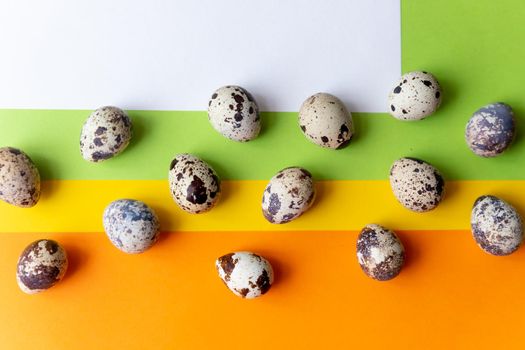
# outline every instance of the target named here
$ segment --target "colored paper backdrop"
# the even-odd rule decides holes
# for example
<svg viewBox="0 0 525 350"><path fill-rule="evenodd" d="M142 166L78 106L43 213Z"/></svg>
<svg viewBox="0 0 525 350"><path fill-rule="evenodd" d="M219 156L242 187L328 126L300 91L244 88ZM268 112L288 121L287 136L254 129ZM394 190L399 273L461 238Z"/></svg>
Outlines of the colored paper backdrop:
<svg viewBox="0 0 525 350"><path fill-rule="evenodd" d="M136 137L128 150L116 159L94 165L85 163L78 154L79 129L89 110L0 110L0 139L3 144L23 148L34 158L44 176L43 199L34 209L23 210L0 204L0 349L52 348L61 349L170 349L249 348L253 349L382 348L480 348L522 349L524 275L525 249L507 257L488 256L475 245L468 228L471 205L478 194L489 193L504 197L525 215L525 160L523 83L525 55L523 44L525 5L519 0L488 1L454 0L404 0L401 7L402 71L427 70L437 75L445 93L442 108L434 116L417 123L400 123L385 114L355 114L357 138L348 148L335 152L320 149L303 138L295 122L296 113L264 113L262 137L245 145L226 141L208 125L205 112L174 112L130 111L136 127ZM211 212L197 218L181 212L170 200L165 178L171 157L178 152L194 152L210 162L225 180L223 201ZM101 209L115 197L131 197L147 201L160 213L163 229L162 239L150 251L138 256L126 256L111 246L101 229ZM264 184L278 169L296 164L311 169L318 182L318 203L301 219L284 227L267 224L260 218L258 205ZM401 209L390 192L387 180L391 162L400 156L416 156L435 164L447 178L445 202L433 213L416 215ZM17 256L28 243L43 236L61 241L69 253L71 265L65 280L48 292L29 297L18 290L14 276ZM495 159L480 159L470 153L462 137L467 119L479 107L498 100L513 105L518 119L518 139L507 153ZM360 270L354 253L358 229L367 222L377 222L397 230L407 250L407 266L397 278L384 284L368 279ZM266 296L249 302L233 296L218 279L213 264L216 257L233 250L251 250L266 256L276 268L276 284Z"/></svg>

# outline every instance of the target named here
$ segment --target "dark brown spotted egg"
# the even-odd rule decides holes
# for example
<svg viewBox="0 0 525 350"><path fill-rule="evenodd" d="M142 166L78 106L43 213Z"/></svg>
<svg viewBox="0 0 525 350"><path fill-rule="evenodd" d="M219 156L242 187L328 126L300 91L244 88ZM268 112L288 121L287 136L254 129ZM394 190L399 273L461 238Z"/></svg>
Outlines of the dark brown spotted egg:
<svg viewBox="0 0 525 350"><path fill-rule="evenodd" d="M244 142L252 140L257 137L261 129L261 123L258 106L252 95L244 88L237 86L225 86L216 90L212 95L208 104L208 114L209 120L214 129L227 138L236 141Z"/></svg>
<svg viewBox="0 0 525 350"><path fill-rule="evenodd" d="M29 294L34 294L50 288L60 281L65 274L68 266L68 262L66 252L57 242L52 240L42 239L34 242L27 246L21 254L18 261L16 278L19 286L22 291Z"/></svg>
<svg viewBox="0 0 525 350"><path fill-rule="evenodd" d="M291 167L282 170L272 177L265 189L263 193L262 202L262 211L265 218L271 223L280 224L289 222L297 218L309 209L314 200L315 192L312 175L305 169L298 167Z"/></svg>
<svg viewBox="0 0 525 350"><path fill-rule="evenodd" d="M495 103L483 107L475 112L468 122L465 131L465 138L468 146L475 154L484 157L494 157L505 151L511 144L515 136L516 127L513 110L510 106L503 103Z"/></svg>
<svg viewBox="0 0 525 350"><path fill-rule="evenodd" d="M522 242L523 238L523 227L522 220L516 209L506 202L494 196L489 195L485 195L478 198L475 202L472 210L471 219L471 228L473 236L476 242L481 249L490 254L498 256L509 255L518 249Z"/></svg>
<svg viewBox="0 0 525 350"><path fill-rule="evenodd" d="M354 133L353 126L353 122L351 114L341 100L334 96L327 93L317 93L306 100L302 105L299 112L299 125L306 138L317 145L327 148L336 149L341 149L348 145Z"/></svg>
<svg viewBox="0 0 525 350"><path fill-rule="evenodd" d="M397 200L407 209L417 212L425 212L436 208L441 201L444 195L444 179L438 170L428 163L418 159L412 158L402 158L394 162L390 170L390 185Z"/></svg>
<svg viewBox="0 0 525 350"><path fill-rule="evenodd" d="M170 165L169 178L170 191L174 200L179 207L189 213L196 214L207 212L215 206L220 196L221 191L219 178L213 168L205 162L197 157L190 154L180 154L174 158Z"/></svg>
<svg viewBox="0 0 525 350"><path fill-rule="evenodd" d="M128 145L132 136L132 124L130 119L126 113L119 108L111 106L105 106L94 111L85 122L82 128L80 139L80 150L83 158L88 161L95 162L103 161L113 157L122 152Z"/></svg>
<svg viewBox="0 0 525 350"><path fill-rule="evenodd" d="M141 201L129 199L122 199L114 201L107 206L103 214L103 223L104 229L108 237L114 246L126 253L131 254L141 253L147 250L158 240L160 225L157 215L151 208Z"/></svg>
<svg viewBox="0 0 525 350"><path fill-rule="evenodd" d="M0 148L0 200L19 207L26 208L34 206L38 201L40 197L40 175L38 170L29 156L22 151L18 149L10 147Z"/></svg>
<svg viewBox="0 0 525 350"><path fill-rule="evenodd" d="M405 258L405 251L403 246L396 234L392 231L379 225L373 224L369 224L362 229L358 237L357 244L357 257L360 267L367 276L379 281L387 281L397 276L400 272L404 264Z"/></svg>
<svg viewBox="0 0 525 350"><path fill-rule="evenodd" d="M235 252L220 257L216 260L215 265L220 278L228 288L231 291L237 296L248 299L252 299L267 293L274 281L274 276L272 267L266 259L256 254L249 252Z"/></svg>
<svg viewBox="0 0 525 350"><path fill-rule="evenodd" d="M414 71L403 75L389 94L388 99L388 110L391 115L397 119L409 121L419 120L423 119L432 114L437 110L441 103L442 97L442 90L437 80L432 74L422 71Z"/></svg>

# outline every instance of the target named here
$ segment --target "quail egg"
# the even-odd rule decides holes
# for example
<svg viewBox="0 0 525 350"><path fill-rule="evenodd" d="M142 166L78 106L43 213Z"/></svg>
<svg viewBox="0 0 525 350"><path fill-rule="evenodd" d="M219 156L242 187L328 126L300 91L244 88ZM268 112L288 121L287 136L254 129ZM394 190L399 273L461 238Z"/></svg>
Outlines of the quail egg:
<svg viewBox="0 0 525 350"><path fill-rule="evenodd" d="M45 239L41 239L32 243L24 249L19 258L17 266L17 272L16 276L18 285L22 291L28 294L33 294L41 292L50 288L60 281L65 275L68 265L68 259L65 251L56 241Z"/></svg>
<svg viewBox="0 0 525 350"><path fill-rule="evenodd" d="M271 223L280 224L289 222L297 218L309 209L314 200L315 192L312 176L306 169L298 167L291 167L282 170L272 177L265 189L263 193L262 202L262 211L265 218Z"/></svg>
<svg viewBox="0 0 525 350"><path fill-rule="evenodd" d="M94 111L85 122L82 128L80 140L80 150L82 155L85 160L93 162L98 162L106 160L115 156L123 151L128 145L132 136L132 124L130 119L126 113L119 108L111 106L105 106Z"/></svg>
<svg viewBox="0 0 525 350"><path fill-rule="evenodd" d="M423 119L432 114L437 110L441 103L442 95L442 90L437 80L432 74L422 71L414 71L403 75L388 96L388 110L391 115L397 119L411 121Z"/></svg>
<svg viewBox="0 0 525 350"><path fill-rule="evenodd" d="M214 129L230 140L243 142L255 139L258 135L261 129L261 122L258 105L252 95L245 89L239 86L225 86L216 90L212 95L208 104L208 114L209 120Z"/></svg>
<svg viewBox="0 0 525 350"><path fill-rule="evenodd" d="M38 170L29 156L22 151L18 149L10 147L4 147L0 149L0 200L19 207L26 208L33 207L39 201L40 195L40 175Z"/></svg>
<svg viewBox="0 0 525 350"><path fill-rule="evenodd" d="M237 296L248 299L253 299L267 293L274 281L274 276L272 267L266 259L256 254L249 252L235 252L219 257L216 261L215 265L218 272L219 276L226 286Z"/></svg>
<svg viewBox="0 0 525 350"><path fill-rule="evenodd" d="M172 197L179 207L189 213L195 214L207 212L215 206L220 196L221 191L219 178L214 170L207 163L195 156L190 154L180 154L175 157L171 163L169 173L169 184Z"/></svg>
<svg viewBox="0 0 525 350"><path fill-rule="evenodd" d="M349 144L354 133L352 116L342 101L335 96L327 93L317 93L306 100L302 105L299 112L299 122L300 128L308 140L322 147L333 149L339 149L343 148Z"/></svg>
<svg viewBox="0 0 525 350"><path fill-rule="evenodd" d="M438 170L428 163L418 159L412 158L401 158L394 162L390 170L390 185L397 200L407 209L417 212L425 212L436 208L441 201L444 195L445 182L442 176Z"/></svg>

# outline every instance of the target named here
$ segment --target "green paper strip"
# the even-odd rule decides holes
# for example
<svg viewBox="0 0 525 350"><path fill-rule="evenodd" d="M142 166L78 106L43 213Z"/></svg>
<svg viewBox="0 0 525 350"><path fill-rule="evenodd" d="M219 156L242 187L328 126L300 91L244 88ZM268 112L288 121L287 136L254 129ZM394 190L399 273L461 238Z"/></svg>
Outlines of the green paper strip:
<svg viewBox="0 0 525 350"><path fill-rule="evenodd" d="M390 166L395 159L404 156L419 157L432 163L442 171L448 179L466 180L471 179L525 179L524 143L519 141L505 154L495 159L482 159L471 153L463 140L463 129L468 116L449 118L441 113L419 122L400 122L387 115L377 114L353 114L357 132L355 138L347 148L335 151L319 147L309 142L302 134L298 126L296 113L263 113L262 119L264 126L261 135L256 140L246 143L237 143L226 139L211 128L205 112L130 111L135 133L132 143L119 157L97 164L84 161L79 152L79 137L81 126L90 111L68 110L0 110L0 145L18 147L27 152L37 164L44 179L166 179L170 161L175 154L185 152L197 154L211 164L224 179L239 180L268 179L281 168L293 165L303 166L310 170L316 178L345 180L362 179L387 179Z"/></svg>

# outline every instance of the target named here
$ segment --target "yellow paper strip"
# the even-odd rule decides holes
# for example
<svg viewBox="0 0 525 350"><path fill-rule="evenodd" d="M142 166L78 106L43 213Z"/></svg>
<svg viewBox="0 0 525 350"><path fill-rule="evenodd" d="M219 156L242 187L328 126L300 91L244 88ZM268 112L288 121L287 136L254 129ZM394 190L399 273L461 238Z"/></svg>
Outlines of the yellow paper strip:
<svg viewBox="0 0 525 350"><path fill-rule="evenodd" d="M102 232L102 214L106 205L115 199L130 198L144 201L158 213L163 231L260 231L339 230L358 230L367 223L376 222L395 229L408 230L431 230L468 229L472 203L481 194L493 194L499 196L518 208L523 214L525 207L525 181L465 181L447 182L446 197L436 210L426 213L414 213L402 207L392 194L388 181L322 181L316 183L318 195L312 208L299 219L284 225L269 224L262 215L260 204L266 181L226 181L222 183L223 193L218 205L208 213L196 215L189 214L178 208L171 198L167 180L62 180L44 182L42 198L35 207L26 210L0 202L0 232Z"/></svg>

